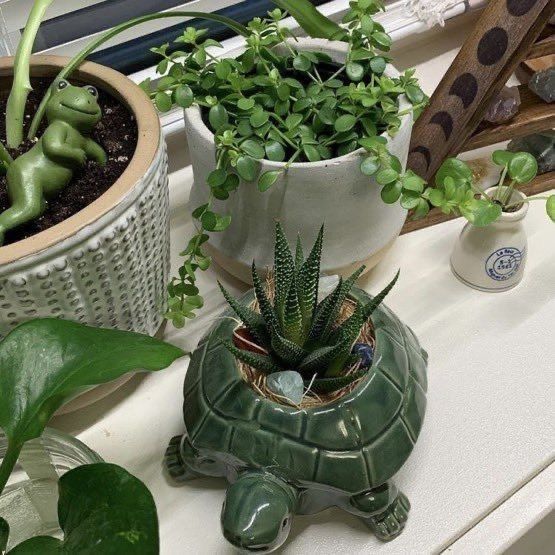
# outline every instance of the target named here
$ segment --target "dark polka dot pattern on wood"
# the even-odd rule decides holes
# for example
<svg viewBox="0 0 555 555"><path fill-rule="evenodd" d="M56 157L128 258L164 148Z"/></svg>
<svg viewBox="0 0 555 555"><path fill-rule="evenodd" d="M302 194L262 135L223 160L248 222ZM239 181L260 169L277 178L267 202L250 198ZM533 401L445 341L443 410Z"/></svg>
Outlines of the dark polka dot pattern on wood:
<svg viewBox="0 0 555 555"><path fill-rule="evenodd" d="M426 147L419 145L411 150L410 154L419 154L423 156L426 162L426 169L430 167L431 161L431 154L430 150Z"/></svg>
<svg viewBox="0 0 555 555"><path fill-rule="evenodd" d="M445 139L448 140L450 137L453 130L453 120L450 114L445 111L435 113L431 119L430 118L430 123L436 124L440 125L445 135Z"/></svg>
<svg viewBox="0 0 555 555"><path fill-rule="evenodd" d="M508 45L508 35L504 28L498 27L494 27L485 33L480 40L477 49L477 56L478 60L482 65L489 66L493 65L500 61L506 52Z"/></svg>
<svg viewBox="0 0 555 555"><path fill-rule="evenodd" d="M517 17L523 16L531 10L537 2L537 0L507 0L507 8L509 13L514 16Z"/></svg>
<svg viewBox="0 0 555 555"><path fill-rule="evenodd" d="M463 73L455 79L449 91L449 94L457 96L462 100L464 108L468 108L474 100L478 91L478 84L476 78L470 73Z"/></svg>

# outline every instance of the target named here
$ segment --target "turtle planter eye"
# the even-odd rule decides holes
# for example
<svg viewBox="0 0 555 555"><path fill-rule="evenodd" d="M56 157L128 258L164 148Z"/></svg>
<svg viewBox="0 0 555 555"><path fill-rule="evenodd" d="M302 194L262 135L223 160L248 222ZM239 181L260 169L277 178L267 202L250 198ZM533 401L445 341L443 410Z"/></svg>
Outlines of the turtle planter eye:
<svg viewBox="0 0 555 555"><path fill-rule="evenodd" d="M269 553L286 542L293 514L312 514L334 505L360 518L379 539L391 540L403 531L411 504L390 480L410 455L421 429L425 410L427 356L412 331L381 303L395 281L374 298L353 286L358 273L340 283L330 295L318 303L319 264L323 237L322 231L306 260L300 244L292 255L282 229L277 225L274 290L267 291L254 271L255 289L236 301L222 289L231 308L215 323L193 354L184 384L185 435L171 439L165 459L169 474L182 482L204 475L225 477L231 482L222 508L221 523L225 539L244 552ZM263 383L274 376L299 374L301 387L318 388L320 404L303 399L295 406L287 399L270 396ZM360 347L365 326L370 326L375 343L372 350ZM237 334L237 316L243 322L242 333Z"/></svg>

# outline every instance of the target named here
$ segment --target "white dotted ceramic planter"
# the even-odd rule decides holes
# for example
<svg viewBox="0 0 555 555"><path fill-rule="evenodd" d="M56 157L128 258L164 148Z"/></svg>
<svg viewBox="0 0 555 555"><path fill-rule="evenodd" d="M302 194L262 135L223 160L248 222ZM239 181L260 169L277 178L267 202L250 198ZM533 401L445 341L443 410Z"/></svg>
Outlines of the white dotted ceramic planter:
<svg viewBox="0 0 555 555"><path fill-rule="evenodd" d="M516 286L522 280L527 256L527 237L523 222L528 210L528 204L524 202L516 212L503 212L499 220L487 227L476 227L469 223L465 225L454 248L451 259L451 267L456 277L465 284L479 290L489 292L500 292L508 290ZM526 198L521 192L515 191L511 199L513 203ZM497 188L491 188L486 192L493 195Z"/></svg>
<svg viewBox="0 0 555 555"><path fill-rule="evenodd" d="M59 317L93 325L154 334L162 323L163 304L169 267L169 206L166 147L161 133L158 115L144 93L125 76L108 68L87 62L74 77L104 89L126 104L136 117L139 134L137 149L126 171L108 191L87 207L69 219L28 239L0 248L0 337L21 322L38 317ZM52 76L67 62L65 58L38 56L33 59L33 76ZM0 75L9 75L12 67L11 59L0 59Z"/></svg>
<svg viewBox="0 0 555 555"><path fill-rule="evenodd" d="M301 234L304 244L312 244L323 222L326 226L326 248L322 262L323 272L330 274L346 274L365 262L369 269L379 262L402 229L407 213L399 204L385 205L380 196L382 187L372 178L361 174L360 164L365 151L361 149L341 157L315 163L294 163L268 192L260 193L254 183L244 183L225 201L213 201L216 212L232 215L232 223L224 233L210 233L209 250L219 264L242 281L250 281L250 265L255 258L260 268L271 265L273 253L274 221L279 218L290 241L294 241L297 233ZM209 193L206 182L208 174L215 168L215 153L214 136L203 121L198 106L185 110L185 124L194 173L194 181L190 203L192 209L205 203ZM397 156L405 168L408 153L412 126L412 113L407 113L402 119L400 130L394 138L387 137L390 151ZM336 62L344 61L347 46L343 43L311 39L301 39L293 44L297 49L325 52ZM263 160L260 172L282 169L285 164ZM410 105L403 97L400 102L400 110L408 109ZM390 76L397 75L396 70L390 65L385 72Z"/></svg>

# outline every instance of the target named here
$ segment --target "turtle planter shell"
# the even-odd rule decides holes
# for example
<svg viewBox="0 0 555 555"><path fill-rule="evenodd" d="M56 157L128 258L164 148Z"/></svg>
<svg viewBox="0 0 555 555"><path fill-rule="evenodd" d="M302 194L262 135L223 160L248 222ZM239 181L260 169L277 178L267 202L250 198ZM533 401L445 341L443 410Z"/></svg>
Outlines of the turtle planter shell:
<svg viewBox="0 0 555 555"><path fill-rule="evenodd" d="M182 440L180 461L194 473L225 475L232 483L245 472L257 472L286 484L293 489L293 513L311 513L332 505L338 505L364 518L374 514L367 524L384 539L389 539L401 531L404 521L394 530L379 529L376 518L396 501L408 510L408 501L387 482L401 467L411 453L420 432L426 405L426 374L427 356L412 331L382 304L372 315L376 340L374 362L367 374L352 391L334 402L316 408L298 409L276 403L258 395L240 376L235 358L221 343L221 339L230 339L237 324L232 318L220 318L193 353L184 386L184 416L187 432L185 449ZM368 510L368 493L372 491L385 491L386 500L380 511ZM366 304L371 298L364 291L355 289L351 295ZM247 305L254 299L252 291L241 300ZM232 542L248 550L243 538ZM193 452L196 465L186 463ZM269 542L268 550L277 547ZM255 544L259 552L262 544Z"/></svg>

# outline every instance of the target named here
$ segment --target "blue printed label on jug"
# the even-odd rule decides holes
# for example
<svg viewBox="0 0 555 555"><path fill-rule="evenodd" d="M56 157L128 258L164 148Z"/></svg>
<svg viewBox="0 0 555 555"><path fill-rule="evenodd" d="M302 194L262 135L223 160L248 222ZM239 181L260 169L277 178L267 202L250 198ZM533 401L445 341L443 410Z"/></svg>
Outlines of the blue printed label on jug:
<svg viewBox="0 0 555 555"><path fill-rule="evenodd" d="M489 277L497 281L506 281L513 277L518 271L522 263L524 256L524 251L511 247L506 247L497 250L490 255L486 262L485 269Z"/></svg>

